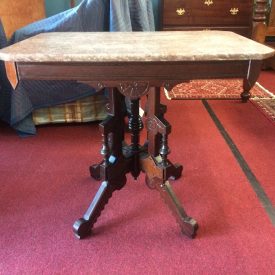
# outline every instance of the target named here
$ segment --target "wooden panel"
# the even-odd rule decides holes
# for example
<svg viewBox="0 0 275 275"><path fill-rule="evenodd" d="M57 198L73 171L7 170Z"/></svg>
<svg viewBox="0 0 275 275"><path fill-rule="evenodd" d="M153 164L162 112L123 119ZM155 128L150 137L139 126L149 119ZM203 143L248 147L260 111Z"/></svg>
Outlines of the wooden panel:
<svg viewBox="0 0 275 275"><path fill-rule="evenodd" d="M203 30L229 30L248 37L252 37L253 19L254 19L253 14L254 0L162 0L162 14L161 21L163 30L188 30L192 29ZM262 0L258 0L255 7L259 9L266 6L266 1ZM266 19L258 16L257 20L257 24L265 20ZM260 2L262 6L258 3Z"/></svg>
<svg viewBox="0 0 275 275"><path fill-rule="evenodd" d="M275 0L273 0L269 16L269 20L268 24L264 38L267 36L273 37L274 40L275 34ZM271 69L275 70L275 56L266 60L265 61L265 68L273 68ZM275 48L275 42L268 42L267 44L272 47Z"/></svg>
<svg viewBox="0 0 275 275"><path fill-rule="evenodd" d="M0 0L0 17L4 26L7 37L10 37L14 31L28 24L41 19L45 17L45 13L44 0Z"/></svg>
<svg viewBox="0 0 275 275"><path fill-rule="evenodd" d="M275 30L275 1L273 0L272 3L271 9L270 13L268 26L272 28L272 26Z"/></svg>
<svg viewBox="0 0 275 275"><path fill-rule="evenodd" d="M149 81L152 86L163 86L163 82L170 81L181 81L193 79L214 78L224 78L245 77L249 66L249 61L231 61L195 62L192 61L188 62L132 62L119 64L117 63L95 64L81 63L38 63L17 63L19 80L29 79L52 80L54 75L54 80L72 80L93 82L94 87L100 87L101 81L107 87L113 87L114 83L121 81Z"/></svg>
<svg viewBox="0 0 275 275"><path fill-rule="evenodd" d="M213 0L213 4L207 5L205 1L183 0L164 0L163 7L163 24L166 25L184 25L182 26L191 25L195 26L202 25L206 26L213 25L249 25L252 21L252 17L253 1L249 0L235 1L221 1Z"/></svg>
<svg viewBox="0 0 275 275"><path fill-rule="evenodd" d="M245 27L239 26L198 26L200 27L194 26L186 26L188 27L180 26L172 26L166 25L168 26L164 26L163 29L165 31L189 31L204 30L206 31L211 30L230 31L234 32L249 38L250 36L251 38L251 33L252 31L251 26L243 26Z"/></svg>
<svg viewBox="0 0 275 275"><path fill-rule="evenodd" d="M267 29L266 34L266 36L275 36L275 26L273 27L269 26Z"/></svg>

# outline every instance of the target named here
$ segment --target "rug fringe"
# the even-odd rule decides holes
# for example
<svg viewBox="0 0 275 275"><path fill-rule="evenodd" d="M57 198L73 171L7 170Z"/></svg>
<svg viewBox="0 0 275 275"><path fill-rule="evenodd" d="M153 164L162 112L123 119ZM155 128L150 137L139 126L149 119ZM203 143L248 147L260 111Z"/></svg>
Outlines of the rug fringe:
<svg viewBox="0 0 275 275"><path fill-rule="evenodd" d="M260 88L270 96L273 98L275 98L275 95L267 89L264 87L258 82L256 82L256 85Z"/></svg>

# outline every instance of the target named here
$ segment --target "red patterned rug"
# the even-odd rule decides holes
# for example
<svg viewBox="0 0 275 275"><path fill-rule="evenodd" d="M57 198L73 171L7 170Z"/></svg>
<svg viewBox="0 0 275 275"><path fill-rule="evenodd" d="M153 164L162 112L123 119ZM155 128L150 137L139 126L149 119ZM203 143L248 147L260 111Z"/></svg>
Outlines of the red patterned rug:
<svg viewBox="0 0 275 275"><path fill-rule="evenodd" d="M251 101L254 105L262 111L263 111L264 114L275 123L275 97L273 98L253 98Z"/></svg>
<svg viewBox="0 0 275 275"><path fill-rule="evenodd" d="M174 87L170 92L166 91L166 97L169 99L240 99L240 95L243 90L243 83L241 79L216 79L212 80L192 80L192 81L180 84ZM257 82L251 90L252 97L263 98L269 98L271 97Z"/></svg>
<svg viewBox="0 0 275 275"><path fill-rule="evenodd" d="M169 92L165 90L166 97L170 100L204 99L240 99L240 95L243 90L243 83L242 79L215 79L213 80L193 80L189 82L180 84L176 86ZM275 123L275 95L266 89L257 82L251 90L251 97L250 101L268 118Z"/></svg>

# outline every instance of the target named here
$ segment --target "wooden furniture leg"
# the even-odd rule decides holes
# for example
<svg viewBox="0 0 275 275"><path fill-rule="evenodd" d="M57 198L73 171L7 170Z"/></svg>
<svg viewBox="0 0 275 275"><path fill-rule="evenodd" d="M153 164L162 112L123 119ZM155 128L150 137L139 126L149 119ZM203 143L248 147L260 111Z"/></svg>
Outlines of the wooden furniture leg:
<svg viewBox="0 0 275 275"><path fill-rule="evenodd" d="M121 106L123 106L124 98L116 89L111 89L109 97L110 101L107 106L107 110L109 114L108 118L100 124L100 129L103 137L102 141L103 145L101 151L104 158L102 162L98 165L90 167L90 170L93 176L97 179L101 179L103 181L92 202L83 217L76 221L73 226L73 230L76 236L80 239L84 238L89 235L94 224L112 195L113 191L120 190L126 184L126 175L129 171L130 163L130 159L124 158L122 151L122 143L124 139L124 114Z"/></svg>
<svg viewBox="0 0 275 275"><path fill-rule="evenodd" d="M117 89L110 89L109 94L109 102L106 107L106 110L109 115L103 122L99 124L100 129L102 136L102 142L103 146L101 150L101 155L108 156L110 152L109 151L112 146L112 156L117 155L115 156L121 155L122 147L121 140L124 140L124 119L126 111L124 96L121 95ZM94 164L90 166L90 174L94 179L99 180L104 180L105 174L105 166L106 160L104 160L98 164Z"/></svg>
<svg viewBox="0 0 275 275"><path fill-rule="evenodd" d="M266 32L264 33L263 40L266 44L267 45L273 48L275 48L275 1L272 1L269 15L269 19L267 25ZM274 56L264 61L264 68L266 69L270 69L268 68L275 70L275 56Z"/></svg>
<svg viewBox="0 0 275 275"><path fill-rule="evenodd" d="M268 0L255 0L254 7L254 11L252 21L253 28L252 29L252 39L260 43L264 43L265 39L266 29L267 31L266 20L267 10L268 4Z"/></svg>
<svg viewBox="0 0 275 275"><path fill-rule="evenodd" d="M112 180L108 181L103 181L93 200L88 209L85 213L84 216L76 221L73 226L73 230L77 238L82 239L86 237L91 234L91 230L93 226L97 220L105 206L108 202L111 197L113 192L122 188L126 182L126 177L121 180L117 182Z"/></svg>
<svg viewBox="0 0 275 275"><path fill-rule="evenodd" d="M246 78L244 78L243 83L243 91L241 94L241 98L243 102L247 102L251 95L250 91L252 87L253 87L257 80L262 66L262 61L256 60L250 60L249 63L248 70Z"/></svg>
<svg viewBox="0 0 275 275"><path fill-rule="evenodd" d="M161 111L160 98L160 90L156 88L148 94L148 111L146 124L148 133L148 153L141 155L140 160L142 169L146 176L146 182L149 188L158 190L161 196L172 212L180 226L183 234L184 234L192 238L195 237L198 226L197 222L192 218L187 215L184 209L173 191L168 179L171 178L180 178L182 171L182 166L178 164L174 165L168 160L167 155L169 154L168 139L168 135L171 131L171 125L165 120Z"/></svg>
<svg viewBox="0 0 275 275"><path fill-rule="evenodd" d="M148 143L148 151L149 155L155 157L159 156L161 152L165 160L163 161L168 162L167 157L170 151L167 143L167 139L168 135L171 131L171 125L164 119L164 115L167 109L165 105L160 104L160 88L155 87L150 91L148 95L147 112L147 118L146 122ZM172 179L177 179L182 175L183 166L177 163L173 165L169 162L170 167L169 169L170 173L169 177Z"/></svg>

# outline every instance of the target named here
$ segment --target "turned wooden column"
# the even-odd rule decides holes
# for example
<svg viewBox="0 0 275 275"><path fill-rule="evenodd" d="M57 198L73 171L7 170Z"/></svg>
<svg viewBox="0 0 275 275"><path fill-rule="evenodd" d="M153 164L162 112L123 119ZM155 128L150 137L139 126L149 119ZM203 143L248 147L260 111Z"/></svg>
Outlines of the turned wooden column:
<svg viewBox="0 0 275 275"><path fill-rule="evenodd" d="M255 3L253 18L253 24L252 39L258 42L263 43L264 43L267 29L266 22L267 16L266 18L268 4L268 0L256 0Z"/></svg>

